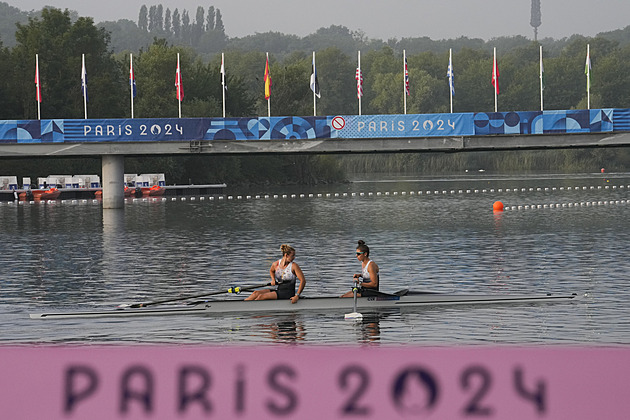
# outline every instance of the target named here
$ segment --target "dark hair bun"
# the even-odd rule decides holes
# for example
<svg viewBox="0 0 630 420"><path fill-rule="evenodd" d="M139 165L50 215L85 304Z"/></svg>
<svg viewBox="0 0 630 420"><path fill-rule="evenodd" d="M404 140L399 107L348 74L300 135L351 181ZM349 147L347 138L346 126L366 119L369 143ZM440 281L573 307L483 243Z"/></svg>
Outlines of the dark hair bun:
<svg viewBox="0 0 630 420"><path fill-rule="evenodd" d="M358 243L359 246L364 246L366 245L364 241L363 240L359 240Z"/></svg>

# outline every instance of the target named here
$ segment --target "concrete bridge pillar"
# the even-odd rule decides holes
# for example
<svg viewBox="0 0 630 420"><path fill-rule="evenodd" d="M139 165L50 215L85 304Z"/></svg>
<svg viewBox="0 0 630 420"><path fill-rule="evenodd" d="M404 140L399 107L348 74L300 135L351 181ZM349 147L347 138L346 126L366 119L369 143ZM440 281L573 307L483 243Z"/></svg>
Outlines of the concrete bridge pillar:
<svg viewBox="0 0 630 420"><path fill-rule="evenodd" d="M104 209L118 209L124 207L124 156L120 155L102 155L102 204Z"/></svg>

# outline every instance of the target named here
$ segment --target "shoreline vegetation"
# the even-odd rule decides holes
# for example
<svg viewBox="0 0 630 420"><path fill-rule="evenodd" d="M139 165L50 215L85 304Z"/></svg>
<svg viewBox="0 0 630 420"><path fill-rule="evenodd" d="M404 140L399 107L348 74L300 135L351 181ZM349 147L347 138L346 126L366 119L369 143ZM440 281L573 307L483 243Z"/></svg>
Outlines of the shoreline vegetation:
<svg viewBox="0 0 630 420"><path fill-rule="evenodd" d="M180 53L185 98L181 104L183 117L217 117L222 116L221 53L225 54L227 79L226 117L244 117L267 114L263 77L267 51L273 83L271 90L271 116L304 116L313 114L313 94L308 84L312 70L312 51L316 53L321 98L317 103L317 115L352 115L357 113L355 70L360 49L363 78L362 114L384 115L403 113L402 79L402 51L406 50L409 72L410 95L406 98L408 114L449 112L449 83L446 73L451 48L455 78L454 112L485 112L494 110L494 89L490 82L493 63L492 48L497 47L501 78L499 111L540 109L539 46L544 50L544 109L586 109L587 101L584 61L588 44L592 63L590 108L630 108L630 26L589 38L577 35L559 40L544 38L535 42L523 36L498 37L488 41L463 37L439 41L424 37L383 40L370 39L358 31L334 25L304 37L268 32L233 39L225 33L220 9L199 7L195 14L158 5L142 6L137 23L129 20L95 23L92 18L53 8L24 12L0 1L0 73L0 120L26 120L38 118L35 96L35 54L39 55L42 118L84 118L80 73L81 57L85 53L89 85L89 118L130 118L129 56L132 52L137 92L133 109L137 118L171 118L179 114L173 83L176 57ZM626 172L630 163L630 153L624 147L533 151L341 155L141 157L125 159L125 170L140 173L164 172L169 183L224 183L231 185L299 183L308 184L343 182L353 174L379 172L419 173L424 174L455 173L478 167L497 172L535 171L592 172L604 168ZM47 159L0 158L3 175L38 177L53 173L101 173L100 158Z"/></svg>
<svg viewBox="0 0 630 420"><path fill-rule="evenodd" d="M125 171L132 173L146 173L157 169L164 174L168 185L183 184L225 183L229 186L284 185L292 184L309 185L344 183L360 174L393 173L427 175L453 174L482 169L489 173L517 173L540 172L575 173L595 173L605 168L606 172L627 172L630 159L630 148L620 147L607 148L477 152L455 153L412 153L349 155L312 155L229 157L221 156L194 156L125 158ZM54 173L101 173L101 163L99 158L35 158L31 159L0 159L3 175L15 175L20 179L29 175L32 179Z"/></svg>

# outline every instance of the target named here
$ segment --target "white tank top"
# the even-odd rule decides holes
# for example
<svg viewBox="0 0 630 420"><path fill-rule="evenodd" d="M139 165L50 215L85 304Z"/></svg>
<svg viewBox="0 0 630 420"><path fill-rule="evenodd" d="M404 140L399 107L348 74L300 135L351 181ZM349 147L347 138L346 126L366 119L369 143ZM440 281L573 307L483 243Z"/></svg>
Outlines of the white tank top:
<svg viewBox="0 0 630 420"><path fill-rule="evenodd" d="M275 277L278 283L291 283L291 282L295 284L297 277L292 270L292 266L293 262L291 262L284 268L279 268L282 260L280 259L277 264L275 272Z"/></svg>
<svg viewBox="0 0 630 420"><path fill-rule="evenodd" d="M362 269L362 276L364 280L370 280L370 274L368 270L369 265L373 262L372 261L371 259ZM379 279L379 274L377 271L377 282ZM379 290L379 286L378 285L375 289L375 290Z"/></svg>

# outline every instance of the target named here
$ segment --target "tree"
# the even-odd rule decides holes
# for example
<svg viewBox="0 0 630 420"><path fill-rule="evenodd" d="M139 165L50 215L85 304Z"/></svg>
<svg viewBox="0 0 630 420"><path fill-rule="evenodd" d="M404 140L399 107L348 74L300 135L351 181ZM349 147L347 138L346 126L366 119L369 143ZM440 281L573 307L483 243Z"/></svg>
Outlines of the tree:
<svg viewBox="0 0 630 420"><path fill-rule="evenodd" d="M142 5L142 6L139 13L138 23L138 27L144 31L148 31L148 11L146 5Z"/></svg>
<svg viewBox="0 0 630 420"><path fill-rule="evenodd" d="M500 71L501 75L501 92L499 106L502 111L526 110L535 110L540 108L540 90L539 67L539 44L531 41L527 47L516 48L504 54L502 58Z"/></svg>
<svg viewBox="0 0 630 420"><path fill-rule="evenodd" d="M79 18L73 23L68 11L63 12L58 9L44 8L41 19L30 19L28 25L19 25L16 34L17 45L13 51L17 75L16 86L20 86L20 91L17 95L22 103L24 117L36 118L36 114L32 110L33 99L34 61L35 54L39 54L40 76L43 97L42 114L45 118L83 118L83 101L80 87L81 55L85 54L88 74L89 116L99 118L116 118L124 115L123 104L119 99L124 97L126 82L108 47L110 38L106 31L95 26L91 18Z"/></svg>
<svg viewBox="0 0 630 420"><path fill-rule="evenodd" d="M593 75L593 84L597 87L595 93L599 99L595 101L602 107L611 108L626 108L630 107L630 43L622 49L616 50L609 54L598 62L597 70Z"/></svg>
<svg viewBox="0 0 630 420"><path fill-rule="evenodd" d="M148 31L152 33L156 32L157 14L157 8L155 5L151 5L149 9L149 14Z"/></svg>
<svg viewBox="0 0 630 420"><path fill-rule="evenodd" d="M96 27L101 28L110 34L110 44L116 52L134 52L146 47L151 44L153 37L150 33L139 28L132 20L122 19L115 22L108 21L99 23Z"/></svg>
<svg viewBox="0 0 630 420"><path fill-rule="evenodd" d="M222 34L223 35L225 35L225 30L224 25L222 19L222 15L219 9L217 7L215 15L215 30Z"/></svg>
<svg viewBox="0 0 630 420"><path fill-rule="evenodd" d="M488 52L464 48L458 54L454 54L453 61L455 62L456 82L455 81L457 95L454 98L454 106L457 112L469 112L492 111L494 108L494 99L491 81L492 58Z"/></svg>
<svg viewBox="0 0 630 420"><path fill-rule="evenodd" d="M197 8L195 20L195 26L197 26L198 30L202 31L204 30L205 20L205 10L202 6L198 6Z"/></svg>
<svg viewBox="0 0 630 420"><path fill-rule="evenodd" d="M162 33L164 30L164 21L163 8L162 4L158 4L156 10L155 17L156 21L153 29L159 33Z"/></svg>
<svg viewBox="0 0 630 420"><path fill-rule="evenodd" d="M181 38L183 42L187 45L191 45L191 31L190 18L187 10L182 11L182 21Z"/></svg>
<svg viewBox="0 0 630 420"><path fill-rule="evenodd" d="M177 8L174 9L172 16L172 28L175 39L179 39L181 36L181 27L180 14Z"/></svg>
<svg viewBox="0 0 630 420"><path fill-rule="evenodd" d="M215 9L213 6L209 6L207 16L207 20L206 29L207 31L211 31L215 29Z"/></svg>
<svg viewBox="0 0 630 420"><path fill-rule="evenodd" d="M293 116L307 116L313 114L312 107L312 94L308 82L310 77L311 61L311 57L301 52L296 52L286 59L283 65L274 64L270 70L272 75L273 84L271 98L271 109L272 115ZM266 114L266 102L262 94L261 106L259 109L260 116Z"/></svg>
<svg viewBox="0 0 630 420"><path fill-rule="evenodd" d="M410 76L410 94L407 99L407 109L408 113L418 113L449 112L450 108L450 100L448 82L446 75L446 71L448 60L448 52L440 55L430 52L426 52L414 56L408 57L408 65ZM397 89L402 94L402 71L397 73L398 84ZM401 97L398 110L403 108Z"/></svg>
<svg viewBox="0 0 630 420"><path fill-rule="evenodd" d="M201 37L205 31L205 9L199 5L196 12L195 22L192 28L192 34L191 45L197 45Z"/></svg>
<svg viewBox="0 0 630 420"><path fill-rule="evenodd" d="M165 12L164 19L164 32L168 35L172 34L171 14L171 12L169 8L167 8Z"/></svg>
<svg viewBox="0 0 630 420"><path fill-rule="evenodd" d="M352 114L357 112L357 106L355 73L356 63L351 58L346 55L337 47L330 47L316 53L316 62L321 95L321 99L318 100L318 114L325 115L343 115Z"/></svg>
<svg viewBox="0 0 630 420"><path fill-rule="evenodd" d="M3 46L0 41L0 74L6 75L0 79L0 119L19 119L24 118L24 115L34 115L36 118L36 103L34 100L34 92L31 90L30 102L21 96L18 89L22 85L18 86L13 82L16 78L14 60L11 51ZM31 60L32 64L34 61L34 56Z"/></svg>

